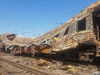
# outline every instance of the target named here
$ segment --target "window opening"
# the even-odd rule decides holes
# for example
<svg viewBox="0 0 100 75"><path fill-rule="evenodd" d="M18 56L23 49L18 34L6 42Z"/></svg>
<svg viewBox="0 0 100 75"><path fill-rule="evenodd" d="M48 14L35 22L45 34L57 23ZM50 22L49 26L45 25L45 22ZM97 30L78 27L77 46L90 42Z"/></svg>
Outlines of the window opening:
<svg viewBox="0 0 100 75"><path fill-rule="evenodd" d="M59 34L58 34L55 36L54 37L58 38Z"/></svg>
<svg viewBox="0 0 100 75"><path fill-rule="evenodd" d="M86 30L86 18L83 19L79 21L78 22L78 32L84 30Z"/></svg>
<svg viewBox="0 0 100 75"><path fill-rule="evenodd" d="M64 34L65 35L67 35L69 30L69 28L68 26Z"/></svg>
<svg viewBox="0 0 100 75"><path fill-rule="evenodd" d="M6 36L8 39L12 41L16 36L15 34L13 34Z"/></svg>

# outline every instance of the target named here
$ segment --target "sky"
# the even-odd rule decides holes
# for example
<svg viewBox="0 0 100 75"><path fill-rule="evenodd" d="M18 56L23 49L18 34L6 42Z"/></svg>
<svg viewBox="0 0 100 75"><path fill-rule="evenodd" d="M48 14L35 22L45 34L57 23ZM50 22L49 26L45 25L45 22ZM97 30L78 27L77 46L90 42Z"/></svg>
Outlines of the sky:
<svg viewBox="0 0 100 75"><path fill-rule="evenodd" d="M26 37L37 37L57 27L65 23L71 19L71 18L79 13L80 13L80 11L85 9L85 8L89 6L95 2L99 0L0 0L0 34L5 33L13 33L19 36Z"/></svg>

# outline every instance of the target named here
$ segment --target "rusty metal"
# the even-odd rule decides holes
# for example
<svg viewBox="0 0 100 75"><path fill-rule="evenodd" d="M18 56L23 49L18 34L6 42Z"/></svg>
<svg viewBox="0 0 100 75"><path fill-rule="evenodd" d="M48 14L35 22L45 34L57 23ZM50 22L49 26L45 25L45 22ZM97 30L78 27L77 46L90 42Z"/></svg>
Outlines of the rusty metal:
<svg viewBox="0 0 100 75"><path fill-rule="evenodd" d="M4 48L4 45L0 40L0 50L1 52Z"/></svg>

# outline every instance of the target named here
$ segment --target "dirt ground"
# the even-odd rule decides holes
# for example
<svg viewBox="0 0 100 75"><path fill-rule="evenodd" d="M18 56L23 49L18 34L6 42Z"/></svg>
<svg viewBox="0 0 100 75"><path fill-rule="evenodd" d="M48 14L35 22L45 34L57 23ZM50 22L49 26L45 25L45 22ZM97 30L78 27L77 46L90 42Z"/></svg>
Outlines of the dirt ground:
<svg viewBox="0 0 100 75"><path fill-rule="evenodd" d="M46 58L34 57L34 58L27 56L29 57L25 56L21 55L23 56L11 56L10 54L6 53L0 52L0 57L1 57L8 60L15 62L19 64L25 65L29 67L38 69L44 72L48 73L52 75L54 74L55 75L100 75L100 74L93 74L95 73L99 73L99 72L96 65L89 65L91 64L87 65L83 65L79 63L75 62L65 61L61 62L63 61L57 61L50 59ZM33 74L28 73L26 72L28 71L23 71L23 69L17 68L9 64L10 65L6 65L8 64L2 61L0 61L0 67L1 69L5 69L7 71L9 68L9 73L14 72L10 75L22 75L26 73L28 74L25 75L35 75Z"/></svg>

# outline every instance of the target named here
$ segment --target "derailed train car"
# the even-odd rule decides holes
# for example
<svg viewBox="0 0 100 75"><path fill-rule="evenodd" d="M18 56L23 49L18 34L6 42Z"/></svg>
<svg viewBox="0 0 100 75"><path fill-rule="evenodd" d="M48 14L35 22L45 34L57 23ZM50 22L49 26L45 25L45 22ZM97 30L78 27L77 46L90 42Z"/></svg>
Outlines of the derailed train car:
<svg viewBox="0 0 100 75"><path fill-rule="evenodd" d="M17 52L22 53L22 52L29 53L33 53L33 56L35 52L46 53L50 53L54 52L58 55L57 56L66 58L67 59L77 60L84 61L90 61L90 62L96 59L97 60L99 59L100 55L100 0L91 5L87 8L86 9L81 11L80 13L73 17L69 21L62 25L40 36L30 40L31 41L27 41L26 44L24 43L25 41L24 39L22 45L18 44L23 40L19 41L20 40L18 38L17 41L12 44L10 44L12 40L13 42L16 38L13 37L13 39L9 41L3 39L9 39L10 37L4 34L1 35L1 41L6 45L4 46L9 46L5 49L11 49L11 53L13 54ZM18 40L19 42L19 43L15 44L13 44L17 42Z"/></svg>
<svg viewBox="0 0 100 75"><path fill-rule="evenodd" d="M2 34L1 34L0 38L1 44L0 42L1 48L2 48L4 52L10 52L12 55L17 54L22 54L23 53L28 54L32 54L33 57L35 55L33 54L37 52L40 53L46 53L47 52L48 54L47 50L50 49L51 46L49 44L48 46L46 45L35 44L33 43L35 38L37 37L31 37L33 38L29 37L20 37L15 35L15 34L8 33L4 33Z"/></svg>

